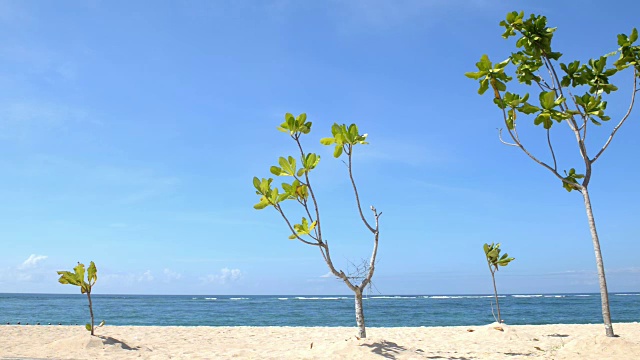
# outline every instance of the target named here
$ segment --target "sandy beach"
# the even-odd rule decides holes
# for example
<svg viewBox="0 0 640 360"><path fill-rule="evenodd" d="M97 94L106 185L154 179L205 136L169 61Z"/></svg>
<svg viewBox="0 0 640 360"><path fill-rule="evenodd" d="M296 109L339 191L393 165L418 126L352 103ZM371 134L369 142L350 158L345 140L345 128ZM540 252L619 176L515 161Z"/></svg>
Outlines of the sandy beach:
<svg viewBox="0 0 640 360"><path fill-rule="evenodd" d="M0 326L0 359L245 359L498 359L538 358L547 359L640 359L640 323L621 323L614 326L619 338L605 338L602 325L525 325L513 326L493 324L484 326L402 328L368 328L368 338L356 339L356 328L300 327L154 327L107 326L97 329L95 337L91 337L81 326L52 326L14 325Z"/></svg>

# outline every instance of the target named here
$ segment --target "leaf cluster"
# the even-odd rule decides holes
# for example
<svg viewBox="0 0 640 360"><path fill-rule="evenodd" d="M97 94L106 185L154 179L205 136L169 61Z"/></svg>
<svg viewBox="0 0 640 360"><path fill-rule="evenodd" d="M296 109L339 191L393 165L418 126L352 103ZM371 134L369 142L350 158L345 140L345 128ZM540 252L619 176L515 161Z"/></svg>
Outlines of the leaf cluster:
<svg viewBox="0 0 640 360"><path fill-rule="evenodd" d="M92 286L94 285L97 280L97 270L94 262L91 260L89 267L85 270L85 265L78 262L78 266L74 267L74 272L64 271L57 271L57 275L61 275L58 281L62 284L68 284L72 285L79 286L82 294L91 293ZM85 281L85 271L87 275L87 281Z"/></svg>
<svg viewBox="0 0 640 360"><path fill-rule="evenodd" d="M340 124L334 123L331 128L332 136L333 137L323 138L320 141L321 144L326 146L335 145L333 156L338 159L342 155L343 151L350 156L352 147L357 144L368 144L366 141L367 134L360 135L356 124L352 124L348 126L345 124Z"/></svg>
<svg viewBox="0 0 640 360"><path fill-rule="evenodd" d="M320 161L320 156L314 153L304 153L299 142L299 137L310 132L312 123L308 121L305 113L299 115L295 118L291 113L286 113L284 122L277 129L288 134L298 143L301 150L301 155L299 161L302 167L298 168L298 161L293 156L279 157L278 164L270 167L270 171L273 175L281 177L294 177L290 183L284 182L281 187L273 186L273 178L253 178L253 185L256 190L256 194L260 196L259 202L253 206L259 211L272 205L277 211L282 212L280 204L287 200L294 200L301 204L309 214L309 199L310 193L308 174L316 168ZM337 159L343 152L350 155L354 144L367 144L366 140L367 134L361 135L359 134L357 125L333 124L332 129L332 137L323 138L319 141L324 145L335 145L334 155ZM293 224L290 239L295 239L305 235L310 235L316 228L318 222L310 218L302 217L300 223Z"/></svg>
<svg viewBox="0 0 640 360"><path fill-rule="evenodd" d="M611 53L589 60L585 63L576 60L568 63L558 62L563 54L552 49L552 41L556 28L549 27L545 16L532 14L526 19L524 12L510 12L500 24L505 30L502 36L506 39L515 37L517 51L513 53L505 60L494 65L485 53L476 64L478 71L464 73L467 77L479 82L478 93L482 95L491 87L493 91L493 103L503 111L504 121L511 137L515 144L508 144L521 147L529 156L555 173L558 178L564 179L563 186L569 191L580 188L572 185L585 176L571 172L564 177L558 173L553 147L547 132L547 140L554 162L553 167L546 165L527 152L521 143L516 129L518 114L532 115L534 125L541 125L548 132L555 123L568 122L570 127L577 135L580 145L581 153L587 162L593 162L601 152L594 159L588 159L584 145L588 124L599 125L611 119L606 113L607 103L603 98L603 94L610 94L618 90L617 86L611 83L611 77L628 67L635 68L634 81L640 76L640 46L636 45L638 38L638 31L634 28L629 35L622 34L618 35L618 49ZM509 84L513 79L507 72L509 63L513 65L516 78L520 84L533 85L540 89L538 96L539 104L529 104L529 93L519 94L508 90ZM607 65L608 58L619 53L619 57L611 67ZM562 73L558 75L554 63L558 64ZM576 89L577 96L566 89ZM565 98L565 93L570 94L569 99Z"/></svg>
<svg viewBox="0 0 640 360"><path fill-rule="evenodd" d="M606 103L600 94L617 91L618 87L610 83L610 78L619 71L630 66L640 66L640 46L634 45L638 37L638 30L634 28L629 36L622 34L618 35L618 43L620 47L617 51L595 59L591 59L584 65L578 61L558 64L564 73L558 85L552 78L550 86L538 72L543 66L552 67L551 61L560 59L561 53L552 51L551 43L556 29L547 27L547 17L532 14L528 19L524 20L524 13L512 12L499 24L505 28L504 38L519 36L515 46L521 50L511 54L507 59L494 65L485 53L476 65L479 71L465 73L467 77L479 81L480 85L478 93L482 95L491 86L494 91L494 103L503 110L508 108L507 125L510 130L515 127L516 112L535 114L534 125L542 125L546 129L550 129L554 120L559 123L576 115L581 115L590 119L593 124L600 125L596 117L601 121L607 121L611 118L605 115ZM530 94L520 95L507 91L507 83L513 79L504 71L509 63L515 65L516 76L519 82L530 85L534 82L538 84L542 90L539 95L540 107L534 106L526 102ZM588 90L585 94L572 97L577 109L571 111L566 104L566 100L559 91L563 87L576 87L588 86ZM607 57L620 52L620 58L615 62L613 67L607 67Z"/></svg>
<svg viewBox="0 0 640 360"><path fill-rule="evenodd" d="M500 248L500 243L495 244L493 243L490 245L485 243L483 247L488 263L492 271L493 272L497 271L499 266L506 266L512 261L516 258L510 257L506 253L500 256L501 249Z"/></svg>
<svg viewBox="0 0 640 360"><path fill-rule="evenodd" d="M282 132L289 133L293 137L298 138L302 134L308 134L311 129L312 123L306 121L307 117L306 113L302 113L296 117L289 113L285 113L285 120L277 129Z"/></svg>
<svg viewBox="0 0 640 360"><path fill-rule="evenodd" d="M575 185L578 185L578 181L579 179L583 179L586 175L576 173L576 170L572 167L567 174L566 170L565 173L566 177L564 177L563 187L569 192L573 190L577 190L579 188Z"/></svg>

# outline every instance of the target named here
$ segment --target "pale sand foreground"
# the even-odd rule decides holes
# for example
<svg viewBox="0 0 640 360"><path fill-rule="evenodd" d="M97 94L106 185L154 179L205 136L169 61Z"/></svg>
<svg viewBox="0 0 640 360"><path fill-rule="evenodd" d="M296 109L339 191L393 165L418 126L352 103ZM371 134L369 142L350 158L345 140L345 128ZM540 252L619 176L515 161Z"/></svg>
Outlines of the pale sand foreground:
<svg viewBox="0 0 640 360"><path fill-rule="evenodd" d="M482 326L403 328L367 328L368 338L359 340L355 336L356 328L242 327L146 327L108 326L97 329L95 338L80 326L0 326L0 359L183 359L440 359L508 359L531 358L556 359L640 359L640 323L626 323L613 325L620 338L605 338L603 325L551 325L501 326L503 331L495 329L497 324Z"/></svg>

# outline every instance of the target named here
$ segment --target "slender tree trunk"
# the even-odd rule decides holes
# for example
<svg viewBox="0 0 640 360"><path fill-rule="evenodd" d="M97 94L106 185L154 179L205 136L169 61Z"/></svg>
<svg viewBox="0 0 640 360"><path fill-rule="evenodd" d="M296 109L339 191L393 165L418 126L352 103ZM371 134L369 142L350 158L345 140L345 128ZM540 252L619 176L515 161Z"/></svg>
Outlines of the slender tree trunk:
<svg viewBox="0 0 640 360"><path fill-rule="evenodd" d="M588 220L594 248L600 288L601 297L602 313L607 336L611 337L615 336L613 330L610 313L609 304L608 293L606 281L605 272L596 226L592 210L591 203L587 188L583 186L582 191Z"/></svg>
<svg viewBox="0 0 640 360"><path fill-rule="evenodd" d="M354 290L355 294L355 305L356 321L358 328L358 338L366 338L365 320L364 316L363 307L362 290L358 287Z"/></svg>
<svg viewBox="0 0 640 360"><path fill-rule="evenodd" d="M91 299L90 294L91 293L87 292L88 299L89 305L88 305L89 307L91 319L91 332L90 330L92 337L94 334L94 315L92 309L92 303Z"/></svg>
<svg viewBox="0 0 640 360"><path fill-rule="evenodd" d="M495 275L493 271L492 272L492 277L494 290L494 294L496 303L498 318L498 323L502 323L501 318L501 314L499 305L497 289L495 279Z"/></svg>

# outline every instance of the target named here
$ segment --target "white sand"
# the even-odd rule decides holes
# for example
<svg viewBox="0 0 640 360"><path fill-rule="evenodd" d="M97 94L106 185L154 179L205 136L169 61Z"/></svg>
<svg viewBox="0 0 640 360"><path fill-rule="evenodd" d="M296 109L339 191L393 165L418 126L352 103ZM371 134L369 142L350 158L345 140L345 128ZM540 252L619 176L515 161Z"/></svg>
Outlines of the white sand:
<svg viewBox="0 0 640 360"><path fill-rule="evenodd" d="M296 327L147 327L107 326L97 329L95 337L91 337L87 331L80 326L0 326L0 359L22 358L37 359L286 359L508 359L533 358L556 359L640 359L640 323L635 323L614 324L614 329L620 337L606 338L603 325L552 325L500 326L503 331L495 329L498 325L453 327L395 328L367 328L368 339L356 339L356 328Z"/></svg>

